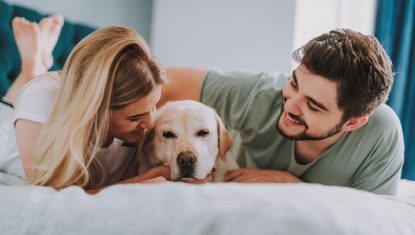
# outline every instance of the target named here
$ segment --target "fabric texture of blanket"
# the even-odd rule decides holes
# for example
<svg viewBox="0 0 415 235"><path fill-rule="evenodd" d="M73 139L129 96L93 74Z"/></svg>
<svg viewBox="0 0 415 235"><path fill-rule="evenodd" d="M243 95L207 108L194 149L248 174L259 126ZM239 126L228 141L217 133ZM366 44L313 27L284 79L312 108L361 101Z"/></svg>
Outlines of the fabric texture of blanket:
<svg viewBox="0 0 415 235"><path fill-rule="evenodd" d="M114 185L95 195L90 195L77 187L69 187L60 191L45 187L23 185L23 181L15 176L0 174L0 234L173 234L288 234L292 235L303 234L315 235L330 234L395 235L400 234L415 235L415 197L399 198L383 196L347 188L309 184L245 184L225 183L200 185L193 185L181 183L167 183L151 185Z"/></svg>

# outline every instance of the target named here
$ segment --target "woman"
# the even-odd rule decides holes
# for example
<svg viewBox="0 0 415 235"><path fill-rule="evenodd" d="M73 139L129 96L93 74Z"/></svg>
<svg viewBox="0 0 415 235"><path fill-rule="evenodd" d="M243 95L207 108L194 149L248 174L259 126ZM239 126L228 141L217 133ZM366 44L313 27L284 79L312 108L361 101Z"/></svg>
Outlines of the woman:
<svg viewBox="0 0 415 235"><path fill-rule="evenodd" d="M14 122L17 144L24 174L28 182L37 185L51 186L58 189L73 185L77 185L87 189L93 189L119 182L122 179L131 178L123 182L141 182L147 179L158 182L164 180L158 176L168 177L170 170L166 167L157 167L142 175L137 176L134 154L134 149L129 145L139 141L144 135L146 130L153 126L152 116L161 93L161 86L165 80L161 67L151 54L143 39L133 30L122 27L107 27L96 31L81 41L73 50L60 73L50 73L34 79L23 89L16 105Z"/></svg>

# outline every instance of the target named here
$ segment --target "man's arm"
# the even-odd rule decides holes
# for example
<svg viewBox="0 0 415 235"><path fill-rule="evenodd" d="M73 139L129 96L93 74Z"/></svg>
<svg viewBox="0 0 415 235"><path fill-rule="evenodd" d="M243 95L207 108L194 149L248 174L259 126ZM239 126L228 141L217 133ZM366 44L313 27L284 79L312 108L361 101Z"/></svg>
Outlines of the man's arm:
<svg viewBox="0 0 415 235"><path fill-rule="evenodd" d="M228 171L224 179L225 182L251 183L298 183L303 182L302 180L290 173L285 171L273 170L267 170L248 168L243 168L235 170Z"/></svg>
<svg viewBox="0 0 415 235"><path fill-rule="evenodd" d="M166 68L166 74L169 80L166 84L163 85L161 98L157 106L160 107L169 101L180 100L191 100L200 101L200 94L203 82L205 77L208 71L203 69L187 68Z"/></svg>

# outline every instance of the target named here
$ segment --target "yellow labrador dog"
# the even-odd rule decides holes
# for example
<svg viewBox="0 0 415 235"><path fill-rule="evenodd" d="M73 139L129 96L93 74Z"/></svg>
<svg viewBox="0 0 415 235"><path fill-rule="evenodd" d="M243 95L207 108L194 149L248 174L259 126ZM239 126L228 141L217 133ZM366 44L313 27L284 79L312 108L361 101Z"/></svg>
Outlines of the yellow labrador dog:
<svg viewBox="0 0 415 235"><path fill-rule="evenodd" d="M145 141L142 145L142 150L138 156L139 164L139 174L143 173L153 166L163 164L168 165L171 169L171 176L172 180L179 180L185 178L204 179L209 173L213 173L213 182L221 182L227 170L231 170L240 168L232 158L227 156L229 150L232 146L232 135L227 131L217 113L211 108L201 103L193 101L176 101L174 102L169 102L156 112L154 119L154 128L150 131Z"/></svg>

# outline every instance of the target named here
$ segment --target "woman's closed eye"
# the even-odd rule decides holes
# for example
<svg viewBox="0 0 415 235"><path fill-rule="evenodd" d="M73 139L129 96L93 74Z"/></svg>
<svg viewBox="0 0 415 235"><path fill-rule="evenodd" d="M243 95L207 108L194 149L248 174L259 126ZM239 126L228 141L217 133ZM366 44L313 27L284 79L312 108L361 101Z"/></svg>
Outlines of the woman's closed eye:
<svg viewBox="0 0 415 235"><path fill-rule="evenodd" d="M155 114L156 110L156 108L155 108L150 111L146 113L141 114L129 117L128 120L132 122L137 122L144 118L146 115L150 115L153 116Z"/></svg>
<svg viewBox="0 0 415 235"><path fill-rule="evenodd" d="M129 121L133 122L137 122L141 120L141 118L142 120L145 115L141 115L133 118L128 118Z"/></svg>

